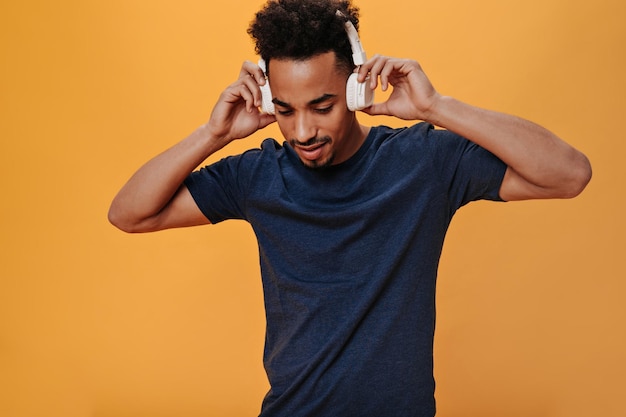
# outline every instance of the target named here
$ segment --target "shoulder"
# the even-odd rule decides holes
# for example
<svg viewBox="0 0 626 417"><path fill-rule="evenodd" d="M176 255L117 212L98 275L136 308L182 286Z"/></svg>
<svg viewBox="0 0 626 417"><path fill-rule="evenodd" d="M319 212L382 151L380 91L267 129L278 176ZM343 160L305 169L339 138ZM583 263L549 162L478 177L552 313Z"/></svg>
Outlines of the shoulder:
<svg viewBox="0 0 626 417"><path fill-rule="evenodd" d="M432 124L425 122L421 122L409 127L401 128L390 128L382 126L376 129L377 133L382 141L409 147L413 149L418 148L423 152L432 152L437 154L441 153L458 152L468 147L477 146L465 138L455 133L445 129L437 128Z"/></svg>
<svg viewBox="0 0 626 417"><path fill-rule="evenodd" d="M284 147L278 143L275 139L269 138L263 140L259 147L251 148L242 152L242 153L227 156L210 165L215 166L229 167L228 169L237 171L254 169L255 166L262 165L264 161L268 161L277 160L284 151Z"/></svg>
<svg viewBox="0 0 626 417"><path fill-rule="evenodd" d="M413 154L417 153L421 155L432 153L436 154L449 152L452 148L465 146L467 140L449 131L441 129L436 129L431 123L421 122L407 127L393 128L386 126L379 126L373 127L371 132L373 145L379 149L390 148L400 152L410 152Z"/></svg>
<svg viewBox="0 0 626 417"><path fill-rule="evenodd" d="M430 124L425 122L422 122L406 127L396 127L396 128L383 125L372 127L370 134L376 139L383 141L408 138L413 139L417 139L426 138L434 127Z"/></svg>
<svg viewBox="0 0 626 417"><path fill-rule="evenodd" d="M260 147L250 149L235 157L236 158L241 160L246 163L257 163L266 160L274 160L281 157L285 152L285 147L273 138L266 138L261 142Z"/></svg>
<svg viewBox="0 0 626 417"><path fill-rule="evenodd" d="M435 128L432 124L425 122L420 122L407 127L392 128L384 125L373 127L371 133L374 142L381 144L391 144L396 145L407 144L417 146L445 146L450 143L463 143L467 140L447 130Z"/></svg>

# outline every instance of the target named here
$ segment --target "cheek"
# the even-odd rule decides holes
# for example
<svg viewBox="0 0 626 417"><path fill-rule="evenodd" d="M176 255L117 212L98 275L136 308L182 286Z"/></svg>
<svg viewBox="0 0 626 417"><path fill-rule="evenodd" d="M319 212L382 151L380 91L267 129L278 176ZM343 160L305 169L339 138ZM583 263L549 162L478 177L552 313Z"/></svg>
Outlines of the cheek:
<svg viewBox="0 0 626 417"><path fill-rule="evenodd" d="M334 133L342 135L349 131L352 124L352 115L348 110L338 112L328 121L328 125L331 126Z"/></svg>
<svg viewBox="0 0 626 417"><path fill-rule="evenodd" d="M290 124L284 120L277 118L277 122L279 129L281 133L285 139L289 140L292 135L291 136L291 131Z"/></svg>

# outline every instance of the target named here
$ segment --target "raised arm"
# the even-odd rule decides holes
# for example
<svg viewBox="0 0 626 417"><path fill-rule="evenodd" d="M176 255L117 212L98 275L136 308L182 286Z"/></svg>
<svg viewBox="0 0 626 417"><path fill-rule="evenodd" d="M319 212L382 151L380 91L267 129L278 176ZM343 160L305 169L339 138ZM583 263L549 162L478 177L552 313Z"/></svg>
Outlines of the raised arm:
<svg viewBox="0 0 626 417"><path fill-rule="evenodd" d="M450 97L442 96L435 90L417 62L377 56L368 61L360 70L359 77L363 81L367 72L371 72L372 88L379 82L384 91L391 85L393 90L387 102L375 104L365 111L370 114L385 114L408 120L423 120L461 135L498 156L508 167L500 191L500 196L505 200L515 200L549 198L570 198L576 196L585 188L591 177L591 167L587 158L581 153L546 129L522 118L472 106Z"/></svg>
<svg viewBox="0 0 626 417"><path fill-rule="evenodd" d="M212 154L234 140L244 138L275 121L274 116L261 114L258 109L261 99L259 85L265 82L262 72L256 64L246 61L243 65L238 79L223 92L215 106L208 122L199 128L188 137L146 163L133 175L117 194L110 207L108 216L110 223L127 232L146 232L178 227L183 227L210 223L201 212L182 181L203 161Z"/></svg>

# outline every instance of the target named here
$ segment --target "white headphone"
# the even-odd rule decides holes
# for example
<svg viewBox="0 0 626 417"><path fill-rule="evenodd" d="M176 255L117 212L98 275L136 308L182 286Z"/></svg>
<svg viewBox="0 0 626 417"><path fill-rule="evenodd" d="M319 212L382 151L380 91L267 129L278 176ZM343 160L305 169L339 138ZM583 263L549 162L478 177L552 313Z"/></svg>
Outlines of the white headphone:
<svg viewBox="0 0 626 417"><path fill-rule="evenodd" d="M368 85L369 75L363 83L357 81L358 73L352 73L347 80L346 89L346 94L347 106L350 111L355 111L364 109L372 105L374 98L374 91ZM351 46L353 63L357 66L364 64L367 60L365 51L363 49L355 27L350 20L346 19L344 24ZM271 91L267 74L265 84L260 86L262 97L261 112L269 114L275 114L275 108ZM267 73L266 62L261 58L258 63L264 74ZM336 14L341 17L346 17L343 13L338 10Z"/></svg>

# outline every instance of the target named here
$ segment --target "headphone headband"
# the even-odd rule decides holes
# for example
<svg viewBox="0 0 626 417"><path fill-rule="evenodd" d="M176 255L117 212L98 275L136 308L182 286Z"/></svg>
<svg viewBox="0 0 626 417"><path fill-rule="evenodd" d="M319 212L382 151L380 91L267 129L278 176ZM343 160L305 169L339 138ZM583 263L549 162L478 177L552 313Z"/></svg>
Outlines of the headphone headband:
<svg viewBox="0 0 626 417"><path fill-rule="evenodd" d="M345 19L344 25L351 46L353 63L358 66L359 66L365 63L367 59L366 54L363 48L359 38L358 33L355 27L351 21L338 9L335 14Z"/></svg>
<svg viewBox="0 0 626 417"><path fill-rule="evenodd" d="M346 103L349 110L354 111L361 110L372 105L374 97L374 91L367 86L367 77L365 82L358 82L357 77L357 73L352 73L348 79L346 85ZM344 26L351 46L353 63L357 66L363 65L367 59L359 38L358 33L353 23L338 9L335 14L344 19ZM268 114L276 114L269 82L266 78L266 83L260 86L262 97L261 111ZM266 62L261 58L259 61L259 66L267 77L267 73Z"/></svg>

